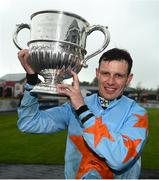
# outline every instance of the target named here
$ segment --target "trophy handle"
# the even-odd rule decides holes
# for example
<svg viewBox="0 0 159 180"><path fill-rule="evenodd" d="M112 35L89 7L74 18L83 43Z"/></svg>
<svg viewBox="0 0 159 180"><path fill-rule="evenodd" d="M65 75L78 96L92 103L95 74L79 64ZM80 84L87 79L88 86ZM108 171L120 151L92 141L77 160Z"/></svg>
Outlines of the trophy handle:
<svg viewBox="0 0 159 180"><path fill-rule="evenodd" d="M87 67L89 66L85 63L89 60L89 59L95 56L104 50L108 45L110 41L110 34L108 30L108 27L106 27L98 25L93 25L95 26L90 26L87 32L87 36L89 35L94 31L101 31L104 35L104 41L102 45L99 49L92 53L86 56L86 57L83 62L82 66L86 68Z"/></svg>
<svg viewBox="0 0 159 180"><path fill-rule="evenodd" d="M19 32L20 31L25 28L29 29L30 31L30 25L26 24L21 23L23 24L18 24L16 25L16 29L13 35L13 41L16 47L21 50L23 49L19 44L17 37Z"/></svg>

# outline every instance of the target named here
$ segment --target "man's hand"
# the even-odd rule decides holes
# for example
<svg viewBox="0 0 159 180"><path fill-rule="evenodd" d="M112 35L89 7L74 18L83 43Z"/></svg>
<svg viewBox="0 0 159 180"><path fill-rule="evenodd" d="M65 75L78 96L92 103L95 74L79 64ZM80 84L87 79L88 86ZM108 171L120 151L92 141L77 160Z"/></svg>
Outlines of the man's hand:
<svg viewBox="0 0 159 180"><path fill-rule="evenodd" d="M63 94L69 97L70 97L71 102L73 107L77 110L80 107L85 104L80 90L79 81L77 74L75 72L71 71L71 73L73 77L73 81L72 85L63 84L59 84L57 85L57 89L58 93L63 95Z"/></svg>
<svg viewBox="0 0 159 180"><path fill-rule="evenodd" d="M24 70L29 74L35 74L35 72L31 67L28 62L29 54L27 49L24 49L18 52L18 57L22 66L23 66Z"/></svg>

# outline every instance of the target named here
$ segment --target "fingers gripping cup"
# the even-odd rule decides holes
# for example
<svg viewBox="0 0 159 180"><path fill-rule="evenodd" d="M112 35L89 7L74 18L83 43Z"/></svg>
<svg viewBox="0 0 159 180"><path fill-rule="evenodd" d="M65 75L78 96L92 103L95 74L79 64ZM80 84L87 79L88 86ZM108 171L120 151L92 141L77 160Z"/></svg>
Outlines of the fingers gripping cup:
<svg viewBox="0 0 159 180"><path fill-rule="evenodd" d="M91 26L87 21L80 16L69 12L60 11L52 10L38 11L31 15L31 25L22 23L16 26L16 29L13 35L13 42L19 50L24 49L19 45L18 38L18 34L22 29L26 28L30 30L30 39L27 44L29 49L29 58L28 60L30 65L33 69L36 72L44 78L44 82L37 84L32 90L32 92L52 94L58 94L56 90L56 84L61 82L65 79L71 78L72 76L70 72L72 70L77 73L79 73L82 67L87 67L86 62L91 58L95 56L104 50L108 46L110 39L110 35L107 27L96 25ZM94 52L86 56L87 52L85 48L86 46L87 37L94 31L101 31L104 35L104 41L100 48Z"/></svg>

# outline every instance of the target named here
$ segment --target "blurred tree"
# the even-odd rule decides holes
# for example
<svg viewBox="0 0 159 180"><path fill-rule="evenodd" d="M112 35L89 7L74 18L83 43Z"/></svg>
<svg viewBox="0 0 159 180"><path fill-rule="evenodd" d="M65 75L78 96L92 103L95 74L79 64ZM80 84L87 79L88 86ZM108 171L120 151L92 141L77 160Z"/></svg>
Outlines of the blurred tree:
<svg viewBox="0 0 159 180"><path fill-rule="evenodd" d="M98 86L98 82L96 76L91 83L91 86Z"/></svg>
<svg viewBox="0 0 159 180"><path fill-rule="evenodd" d="M84 82L80 82L80 86L90 86L90 83L86 81L82 81Z"/></svg>

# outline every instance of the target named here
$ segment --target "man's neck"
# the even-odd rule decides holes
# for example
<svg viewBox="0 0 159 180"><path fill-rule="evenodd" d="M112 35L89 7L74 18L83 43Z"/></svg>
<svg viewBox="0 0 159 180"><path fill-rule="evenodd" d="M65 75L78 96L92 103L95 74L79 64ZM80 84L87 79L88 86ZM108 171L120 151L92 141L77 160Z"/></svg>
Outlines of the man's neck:
<svg viewBox="0 0 159 180"><path fill-rule="evenodd" d="M114 99L108 100L103 97L99 94L99 93L98 91L98 95L102 108L106 109L109 105L111 101L117 100L121 98L122 95L121 95Z"/></svg>

